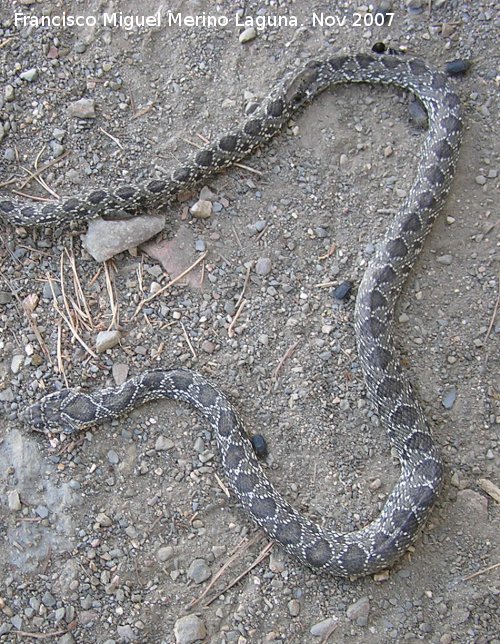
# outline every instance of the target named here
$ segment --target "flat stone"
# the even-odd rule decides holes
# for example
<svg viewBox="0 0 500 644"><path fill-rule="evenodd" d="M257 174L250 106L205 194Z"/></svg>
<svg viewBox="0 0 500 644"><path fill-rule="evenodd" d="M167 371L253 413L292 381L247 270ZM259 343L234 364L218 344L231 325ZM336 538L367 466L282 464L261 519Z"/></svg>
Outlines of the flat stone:
<svg viewBox="0 0 500 644"><path fill-rule="evenodd" d="M22 507L20 499L19 494L16 490L9 490L7 493L7 499L8 507L10 511L19 511Z"/></svg>
<svg viewBox="0 0 500 644"><path fill-rule="evenodd" d="M193 644L193 643L204 639L207 635L205 624L197 615L186 615L175 621L174 628L174 635L176 644Z"/></svg>
<svg viewBox="0 0 500 644"><path fill-rule="evenodd" d="M335 629L338 624L338 619L334 617L330 617L325 619L311 627L310 632L314 637L323 637L330 633Z"/></svg>
<svg viewBox="0 0 500 644"><path fill-rule="evenodd" d="M15 354L12 359L11 362L11 370L13 374L18 374L24 361L24 356L20 354Z"/></svg>
<svg viewBox="0 0 500 644"><path fill-rule="evenodd" d="M113 378L116 384L119 385L123 384L127 379L129 371L129 366L125 363L115 363L112 368L112 372Z"/></svg>
<svg viewBox="0 0 500 644"><path fill-rule="evenodd" d="M87 232L83 237L83 244L88 253L98 262L104 262L119 253L136 247L153 237L163 230L165 223L165 216L148 216L144 215L128 219L113 221L106 221L101 218L92 219L89 223Z"/></svg>
<svg viewBox="0 0 500 644"><path fill-rule="evenodd" d="M457 390L455 386L450 386L443 392L442 401L442 405L447 409L451 409L456 401L457 394Z"/></svg>
<svg viewBox="0 0 500 644"><path fill-rule="evenodd" d="M155 446L155 450L158 451L165 451L169 450L173 448L175 444L171 439L162 435L161 435L156 439Z"/></svg>
<svg viewBox="0 0 500 644"><path fill-rule="evenodd" d="M69 105L68 110L68 115L71 117L83 119L92 119L96 118L95 107L95 101L92 99L83 98L73 102Z"/></svg>
<svg viewBox="0 0 500 644"><path fill-rule="evenodd" d="M362 626L366 625L368 617L370 610L370 606L369 597L363 596L355 602L348 607L346 612L347 616L351 621L355 621L358 625Z"/></svg>

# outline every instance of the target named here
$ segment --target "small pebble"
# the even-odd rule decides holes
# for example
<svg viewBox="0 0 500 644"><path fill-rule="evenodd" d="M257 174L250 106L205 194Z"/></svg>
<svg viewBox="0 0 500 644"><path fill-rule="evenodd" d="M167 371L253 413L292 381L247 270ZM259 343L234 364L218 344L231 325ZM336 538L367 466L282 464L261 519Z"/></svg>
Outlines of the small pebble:
<svg viewBox="0 0 500 644"><path fill-rule="evenodd" d="M129 370L129 365L125 363L114 363L112 369L112 373L114 381L116 385L120 385L126 382L128 376Z"/></svg>
<svg viewBox="0 0 500 644"><path fill-rule="evenodd" d="M261 434L256 434L251 437L251 442L255 453L259 458L263 458L267 457L268 453L267 444L265 439Z"/></svg>
<svg viewBox="0 0 500 644"><path fill-rule="evenodd" d="M446 63L445 68L446 73L451 76L455 76L465 74L472 64L468 61L461 59L457 59Z"/></svg>
<svg viewBox="0 0 500 644"><path fill-rule="evenodd" d="M20 499L19 494L16 490L9 490L7 493L7 501L8 507L10 511L19 511L22 507Z"/></svg>
<svg viewBox="0 0 500 644"><path fill-rule="evenodd" d="M455 386L449 386L443 393L442 398L442 402L443 406L447 409L451 409L456 401L457 394L457 390Z"/></svg>
<svg viewBox="0 0 500 644"><path fill-rule="evenodd" d="M191 215L198 219L206 219L210 217L212 213L212 202L208 200L201 200L201 199L191 206L190 211Z"/></svg>
<svg viewBox="0 0 500 644"><path fill-rule="evenodd" d="M211 571L209 567L204 559L199 558L194 560L190 565L187 572L187 575L194 583L199 584L211 577Z"/></svg>
<svg viewBox="0 0 500 644"><path fill-rule="evenodd" d="M160 562L165 562L169 560L173 557L174 551L173 547L171 546L164 546L160 548L159 548L157 552L157 557Z"/></svg>
<svg viewBox="0 0 500 644"><path fill-rule="evenodd" d="M24 361L24 356L20 354L15 354L12 358L10 367L13 374L18 374L21 368Z"/></svg>
<svg viewBox="0 0 500 644"><path fill-rule="evenodd" d="M102 353L107 350L119 344L121 337L119 330L111 330L109 331L105 331L99 332L96 339L95 346L97 353Z"/></svg>
<svg viewBox="0 0 500 644"><path fill-rule="evenodd" d="M155 446L155 450L158 451L166 451L172 449L175 445L175 443L169 438L162 435L161 435L156 439Z"/></svg>
<svg viewBox="0 0 500 644"><path fill-rule="evenodd" d="M257 34L256 29L253 27L249 27L241 32L239 36L239 42L242 44L250 41L256 38Z"/></svg>
<svg viewBox="0 0 500 644"><path fill-rule="evenodd" d="M205 185L201 189L199 195L199 199L203 201L210 201L212 202L217 200L218 199L218 195L213 192L209 187Z"/></svg>
<svg viewBox="0 0 500 644"><path fill-rule="evenodd" d="M56 600L52 594L50 592L46 591L43 595L41 600L44 605L50 608L56 605Z"/></svg>
<svg viewBox="0 0 500 644"><path fill-rule="evenodd" d="M293 599L288 602L287 606L289 614L293 617L297 617L300 613L300 604L298 600L294 599Z"/></svg>
<svg viewBox="0 0 500 644"><path fill-rule="evenodd" d="M108 450L107 456L109 463L114 465L119 463L119 457L116 451L112 450Z"/></svg>
<svg viewBox="0 0 500 644"><path fill-rule="evenodd" d="M47 518L49 514L49 510L46 506L39 504L35 509L36 514L41 518L43 519Z"/></svg>
<svg viewBox="0 0 500 644"><path fill-rule="evenodd" d="M111 527L113 522L112 522L111 518L106 515L105 513L101 512L96 516L96 522L102 527Z"/></svg>
<svg viewBox="0 0 500 644"><path fill-rule="evenodd" d="M266 275L270 273L271 269L271 259L269 258L263 257L258 259L255 268L255 272L259 275Z"/></svg>
<svg viewBox="0 0 500 644"><path fill-rule="evenodd" d="M28 82L32 82L36 80L38 76L38 72L36 68L32 68L30 69L25 71L20 74L20 78Z"/></svg>
<svg viewBox="0 0 500 644"><path fill-rule="evenodd" d="M201 346L202 350L206 353L211 354L215 351L216 347L216 345L212 342L208 340L204 340Z"/></svg>
<svg viewBox="0 0 500 644"><path fill-rule="evenodd" d="M340 300L344 300L348 298L352 290L352 283L348 281L345 281L340 284L333 290L332 295L335 299Z"/></svg>

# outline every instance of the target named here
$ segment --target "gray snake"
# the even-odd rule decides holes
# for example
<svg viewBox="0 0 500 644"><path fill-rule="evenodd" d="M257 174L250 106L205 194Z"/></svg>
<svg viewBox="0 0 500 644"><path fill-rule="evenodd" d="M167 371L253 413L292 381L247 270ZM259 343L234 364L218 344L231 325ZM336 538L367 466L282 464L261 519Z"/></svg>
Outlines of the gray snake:
<svg viewBox="0 0 500 644"><path fill-rule="evenodd" d="M421 60L382 56L354 55L307 63L301 72L285 76L239 130L225 134L196 154L193 160L176 168L168 179L152 179L144 183L94 190L86 195L44 205L22 203L12 198L0 198L0 215L8 223L25 226L62 224L99 215L115 216L166 203L179 192L250 154L254 149L275 135L295 112L329 86L340 83L367 82L395 85L414 92L428 111L428 131L418 161L415 180L404 203L387 230L363 276L356 299L355 328L359 359L369 395L401 461L401 474L378 517L361 530L342 534L329 527L320 527L293 508L268 480L254 453L240 420L224 395L201 375L187 370L147 371L122 385L87 394L66 389L49 395L27 410L27 418L38 429L47 431L62 426L67 433L113 418L148 400L167 397L187 402L203 414L214 431L220 449L222 464L229 486L246 512L290 553L314 569L345 577L369 574L391 565L413 542L435 503L443 480L443 465L423 412L400 365L391 334L395 303L449 190L460 145L462 127L459 100L443 74L432 70Z"/></svg>

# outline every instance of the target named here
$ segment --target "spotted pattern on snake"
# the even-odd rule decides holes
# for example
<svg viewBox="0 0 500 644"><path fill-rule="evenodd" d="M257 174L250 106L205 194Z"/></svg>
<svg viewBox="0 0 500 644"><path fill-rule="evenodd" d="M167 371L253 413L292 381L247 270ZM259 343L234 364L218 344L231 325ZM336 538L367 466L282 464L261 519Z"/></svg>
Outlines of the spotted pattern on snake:
<svg viewBox="0 0 500 644"><path fill-rule="evenodd" d="M227 398L201 375L187 370L148 371L119 386L87 394L68 389L49 395L28 409L25 417L36 428L46 432L62 426L68 433L114 418L147 401L165 397L188 402L204 416L216 434L227 483L244 509L273 539L281 544L288 552L312 568L344 577L366 575L390 566L413 543L437 499L443 481L443 466L424 413L400 364L392 336L394 309L403 285L444 202L450 186L461 141L462 125L459 100L444 74L430 69L422 60L358 55L308 62L300 72L285 76L240 129L226 134L196 154L194 159L174 170L169 179L153 179L142 184L95 190L86 195L47 205L27 205L8 198L0 201L0 213L6 222L23 226L57 224L101 215L114 216L168 203L179 192L238 161L279 132L290 116L327 88L340 83L378 83L398 86L415 94L428 112L428 131L419 156L415 179L405 201L388 228L366 270L358 290L355 309L355 329L358 353L368 392L401 463L401 474L378 517L359 531L340 533L330 526L320 526L296 511L269 481L255 455L242 424Z"/></svg>

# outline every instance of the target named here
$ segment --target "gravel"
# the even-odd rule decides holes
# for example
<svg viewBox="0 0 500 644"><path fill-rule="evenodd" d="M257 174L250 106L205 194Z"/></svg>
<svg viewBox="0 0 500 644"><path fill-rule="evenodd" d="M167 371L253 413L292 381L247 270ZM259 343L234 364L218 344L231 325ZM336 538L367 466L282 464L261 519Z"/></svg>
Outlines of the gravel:
<svg viewBox="0 0 500 644"><path fill-rule="evenodd" d="M409 556L373 579L339 580L313 574L277 549L246 573L264 547L252 525L226 493L214 435L191 409L174 401L156 402L78 436L34 434L19 419L24 408L43 394L68 385L88 390L121 382L145 369L183 366L204 372L230 397L252 435L261 431L268 447L262 465L281 492L305 514L340 531L358 529L376 515L399 474L383 429L366 396L353 335L354 297L333 301L331 288L350 281L355 295L364 271L402 199L409 193L423 133L408 117L408 108L423 128L428 117L406 93L386 88L342 87L332 89L288 124L282 136L235 168L139 220L107 221L94 229L98 260L82 245L83 223L56 229L5 228L1 249L0 446L2 547L0 551L0 643L20 640L14 631L33 632L59 644L198 641L318 641L332 631L331 641L499 642L497 569L498 509L480 480L497 481L498 463L498 299L498 139L494 134L498 107L494 52L499 22L490 2L392 2L384 11L395 11L392 27L351 26L353 7L319 0L297 3L248 1L244 7L250 15L297 15L304 26L255 29L255 37L240 44L243 27L207 28L14 28L7 5L0 8L0 183L19 180L2 188L49 197L35 181L22 185L34 170L57 195L74 195L134 178L163 178L202 142L235 125L260 101L276 78L311 57L369 50L378 39L423 57L440 69L453 60L471 61L468 71L450 79L464 101L466 128L462 157L441 220L436 223L395 311L397 347L434 432L449 474L437 507ZM190 286L181 281L163 290L175 273L141 252L145 232L172 240L188 229L191 262L208 250ZM93 350L100 333L110 329L118 341L93 357L70 330L53 303L52 288L60 311L77 325L78 337ZM347 25L312 26L312 11L348 17ZM211 215L201 220L188 212L198 199L210 203ZM22 12L50 15L51 2L19 5ZM234 16L234 3L222 0L219 13ZM84 0L77 10L91 14L96 6ZM193 604L222 570L206 597ZM136 314L139 304L151 294L156 295Z"/></svg>

